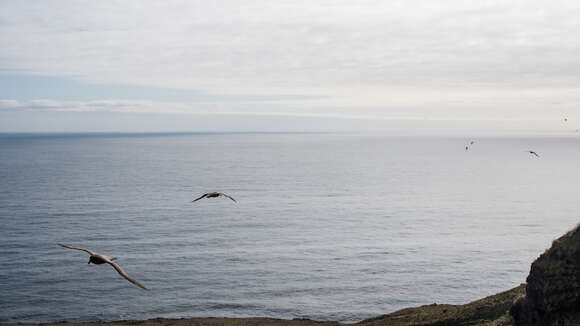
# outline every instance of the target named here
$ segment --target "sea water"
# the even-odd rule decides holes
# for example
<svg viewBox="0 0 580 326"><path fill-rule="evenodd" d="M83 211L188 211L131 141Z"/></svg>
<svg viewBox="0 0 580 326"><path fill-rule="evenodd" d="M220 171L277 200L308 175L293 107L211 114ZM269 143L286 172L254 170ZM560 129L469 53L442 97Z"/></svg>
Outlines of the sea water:
<svg viewBox="0 0 580 326"><path fill-rule="evenodd" d="M340 134L158 134L0 135L0 322L102 321L162 317L231 317L264 316L280 318L306 318L353 322L406 307L435 303L461 304L514 287L525 281L531 262L580 219L580 137L492 137L472 139L457 137L404 137ZM84 252L62 248L55 243L83 247L117 258L126 272L151 290L147 292L124 280L111 266L87 264L89 256ZM237 203L223 197L190 201L209 191L223 191L235 197ZM526 151L535 150L540 158Z"/></svg>

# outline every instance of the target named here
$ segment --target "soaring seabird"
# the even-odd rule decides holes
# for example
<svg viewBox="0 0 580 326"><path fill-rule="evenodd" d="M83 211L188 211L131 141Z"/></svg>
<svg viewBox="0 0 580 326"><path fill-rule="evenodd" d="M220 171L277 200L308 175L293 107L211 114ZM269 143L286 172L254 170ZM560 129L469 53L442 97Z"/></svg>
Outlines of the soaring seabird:
<svg viewBox="0 0 580 326"><path fill-rule="evenodd" d="M222 192L212 192L204 194L198 198L194 199L192 202L198 201L199 200L203 198L212 198L222 196L226 197L230 199L235 202L237 202L234 198L229 195Z"/></svg>
<svg viewBox="0 0 580 326"><path fill-rule="evenodd" d="M88 264L92 263L95 264L102 264L107 263L111 265L119 274L132 283L142 288L142 289L149 290L137 281L129 276L117 263L113 262L118 257L112 257L106 256L84 248L78 248L58 243L56 244L66 248L84 251L88 253L90 257Z"/></svg>
<svg viewBox="0 0 580 326"><path fill-rule="evenodd" d="M472 140L472 142L471 140L467 146L465 146L465 150L468 150L469 149L469 145L472 145L476 142Z"/></svg>
<svg viewBox="0 0 580 326"><path fill-rule="evenodd" d="M530 151L532 150L526 152L530 152L528 153L535 155L537 157L541 157L534 151Z"/></svg>

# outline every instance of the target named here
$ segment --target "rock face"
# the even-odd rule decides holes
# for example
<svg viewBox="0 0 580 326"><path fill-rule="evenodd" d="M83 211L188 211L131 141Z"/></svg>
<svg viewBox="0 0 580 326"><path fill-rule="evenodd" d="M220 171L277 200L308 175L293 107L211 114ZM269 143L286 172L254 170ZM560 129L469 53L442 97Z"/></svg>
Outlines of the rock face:
<svg viewBox="0 0 580 326"><path fill-rule="evenodd" d="M517 326L524 325L561 326L580 325L580 225L552 243L552 247L532 263L530 273L527 279L526 295L517 301L509 311Z"/></svg>
<svg viewBox="0 0 580 326"><path fill-rule="evenodd" d="M362 321L356 324L342 324L333 326L506 326L511 325L508 311L516 298L523 296L525 291L525 285L521 285L516 288L484 298L467 304L461 305L435 304L412 308L407 308L385 315L380 316Z"/></svg>

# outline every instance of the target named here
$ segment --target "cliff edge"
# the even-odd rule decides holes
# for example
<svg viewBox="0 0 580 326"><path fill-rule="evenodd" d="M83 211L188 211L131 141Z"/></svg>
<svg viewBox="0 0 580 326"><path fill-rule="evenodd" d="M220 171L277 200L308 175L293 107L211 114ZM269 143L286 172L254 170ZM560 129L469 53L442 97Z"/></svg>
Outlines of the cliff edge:
<svg viewBox="0 0 580 326"><path fill-rule="evenodd" d="M546 326L563 326L580 325L580 224L572 230L553 242L552 247L545 252L532 263L530 273L527 279L526 294L515 303L510 311L516 326L524 325L531 326L539 325Z"/></svg>

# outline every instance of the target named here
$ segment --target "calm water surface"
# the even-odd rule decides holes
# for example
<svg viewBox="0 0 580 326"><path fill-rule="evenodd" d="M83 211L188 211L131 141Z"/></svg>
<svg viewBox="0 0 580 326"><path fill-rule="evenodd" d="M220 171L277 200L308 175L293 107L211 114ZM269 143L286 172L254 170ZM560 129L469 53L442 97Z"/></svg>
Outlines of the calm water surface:
<svg viewBox="0 0 580 326"><path fill-rule="evenodd" d="M100 321L162 317L225 316L261 316L356 321L405 307L433 303L463 303L516 286L525 280L531 262L558 237L578 222L580 183L580 137L481 138L466 152L467 139L309 134L196 134L184 135L0 136L0 322ZM88 265L88 254L59 247L57 241L119 257L119 265L152 291L143 291L122 278L108 265ZM222 198L190 202L192 198L209 191L225 191L236 197L238 203ZM538 159L525 152L531 148L542 156Z"/></svg>

